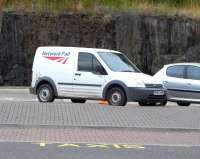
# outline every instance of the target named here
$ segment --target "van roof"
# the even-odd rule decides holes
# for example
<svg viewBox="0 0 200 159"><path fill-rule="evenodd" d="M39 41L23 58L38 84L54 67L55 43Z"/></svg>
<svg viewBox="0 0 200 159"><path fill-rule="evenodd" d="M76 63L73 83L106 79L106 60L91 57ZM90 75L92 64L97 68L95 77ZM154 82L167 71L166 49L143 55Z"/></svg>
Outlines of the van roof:
<svg viewBox="0 0 200 159"><path fill-rule="evenodd" d="M71 47L57 46L40 46L42 47L38 47L38 49L51 48L59 48L57 49L62 48L73 50L83 51L87 52L91 51L98 52L109 52L122 53L114 50L105 49L97 48L93 48L79 47Z"/></svg>

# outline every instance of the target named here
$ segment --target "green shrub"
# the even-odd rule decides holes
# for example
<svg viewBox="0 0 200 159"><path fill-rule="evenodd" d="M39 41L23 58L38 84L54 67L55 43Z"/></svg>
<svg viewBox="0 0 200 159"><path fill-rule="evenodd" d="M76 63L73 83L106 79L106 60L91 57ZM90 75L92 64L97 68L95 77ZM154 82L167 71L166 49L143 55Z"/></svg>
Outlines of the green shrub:
<svg viewBox="0 0 200 159"><path fill-rule="evenodd" d="M95 12L97 8L108 8L116 10L126 9L137 8L138 5L142 6L144 4L151 7L156 7L161 5L168 8L168 7L177 8L191 8L195 7L196 8L200 8L200 0L0 0L0 1L1 8L3 7L6 10L19 10L17 9L24 10L40 10L42 11L46 10L55 11L78 10L95 10Z"/></svg>

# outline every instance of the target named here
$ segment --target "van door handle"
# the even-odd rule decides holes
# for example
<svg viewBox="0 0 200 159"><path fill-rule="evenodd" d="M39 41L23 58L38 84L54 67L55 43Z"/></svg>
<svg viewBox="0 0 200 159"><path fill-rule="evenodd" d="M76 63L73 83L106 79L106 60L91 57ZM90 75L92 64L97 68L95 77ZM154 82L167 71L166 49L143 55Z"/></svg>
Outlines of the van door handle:
<svg viewBox="0 0 200 159"><path fill-rule="evenodd" d="M167 81L163 81L164 84L170 83Z"/></svg>
<svg viewBox="0 0 200 159"><path fill-rule="evenodd" d="M75 73L75 76L81 76L81 73Z"/></svg>

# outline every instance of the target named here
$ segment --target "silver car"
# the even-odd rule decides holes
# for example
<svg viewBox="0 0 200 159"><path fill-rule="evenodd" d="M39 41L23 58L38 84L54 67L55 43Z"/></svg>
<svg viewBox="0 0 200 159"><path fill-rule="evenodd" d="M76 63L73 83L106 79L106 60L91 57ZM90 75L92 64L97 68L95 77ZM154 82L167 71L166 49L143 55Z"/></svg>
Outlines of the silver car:
<svg viewBox="0 0 200 159"><path fill-rule="evenodd" d="M183 106L189 106L191 102L192 103L200 103L200 63L176 63L178 64L173 64L165 65L161 70L157 72L154 76L162 81L164 86L167 90L167 95L168 101L178 102L177 103L178 105Z"/></svg>

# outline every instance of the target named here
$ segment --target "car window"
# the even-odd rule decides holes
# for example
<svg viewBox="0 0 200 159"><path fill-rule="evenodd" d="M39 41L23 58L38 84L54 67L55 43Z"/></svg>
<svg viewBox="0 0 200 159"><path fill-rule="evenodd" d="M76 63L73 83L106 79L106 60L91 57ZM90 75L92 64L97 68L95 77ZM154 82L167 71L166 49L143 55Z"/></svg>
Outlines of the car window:
<svg viewBox="0 0 200 159"><path fill-rule="evenodd" d="M102 65L101 64L94 55L93 55L89 53L79 53L78 62L78 71L93 72L95 72L97 67L101 68L102 72L98 74L106 74L106 72Z"/></svg>
<svg viewBox="0 0 200 159"><path fill-rule="evenodd" d="M188 66L187 69L187 78L189 79L200 80L200 68L196 66Z"/></svg>
<svg viewBox="0 0 200 159"><path fill-rule="evenodd" d="M184 72L185 66L181 66L177 65L179 66L170 66L167 70L166 72L167 76L179 78L184 78Z"/></svg>

